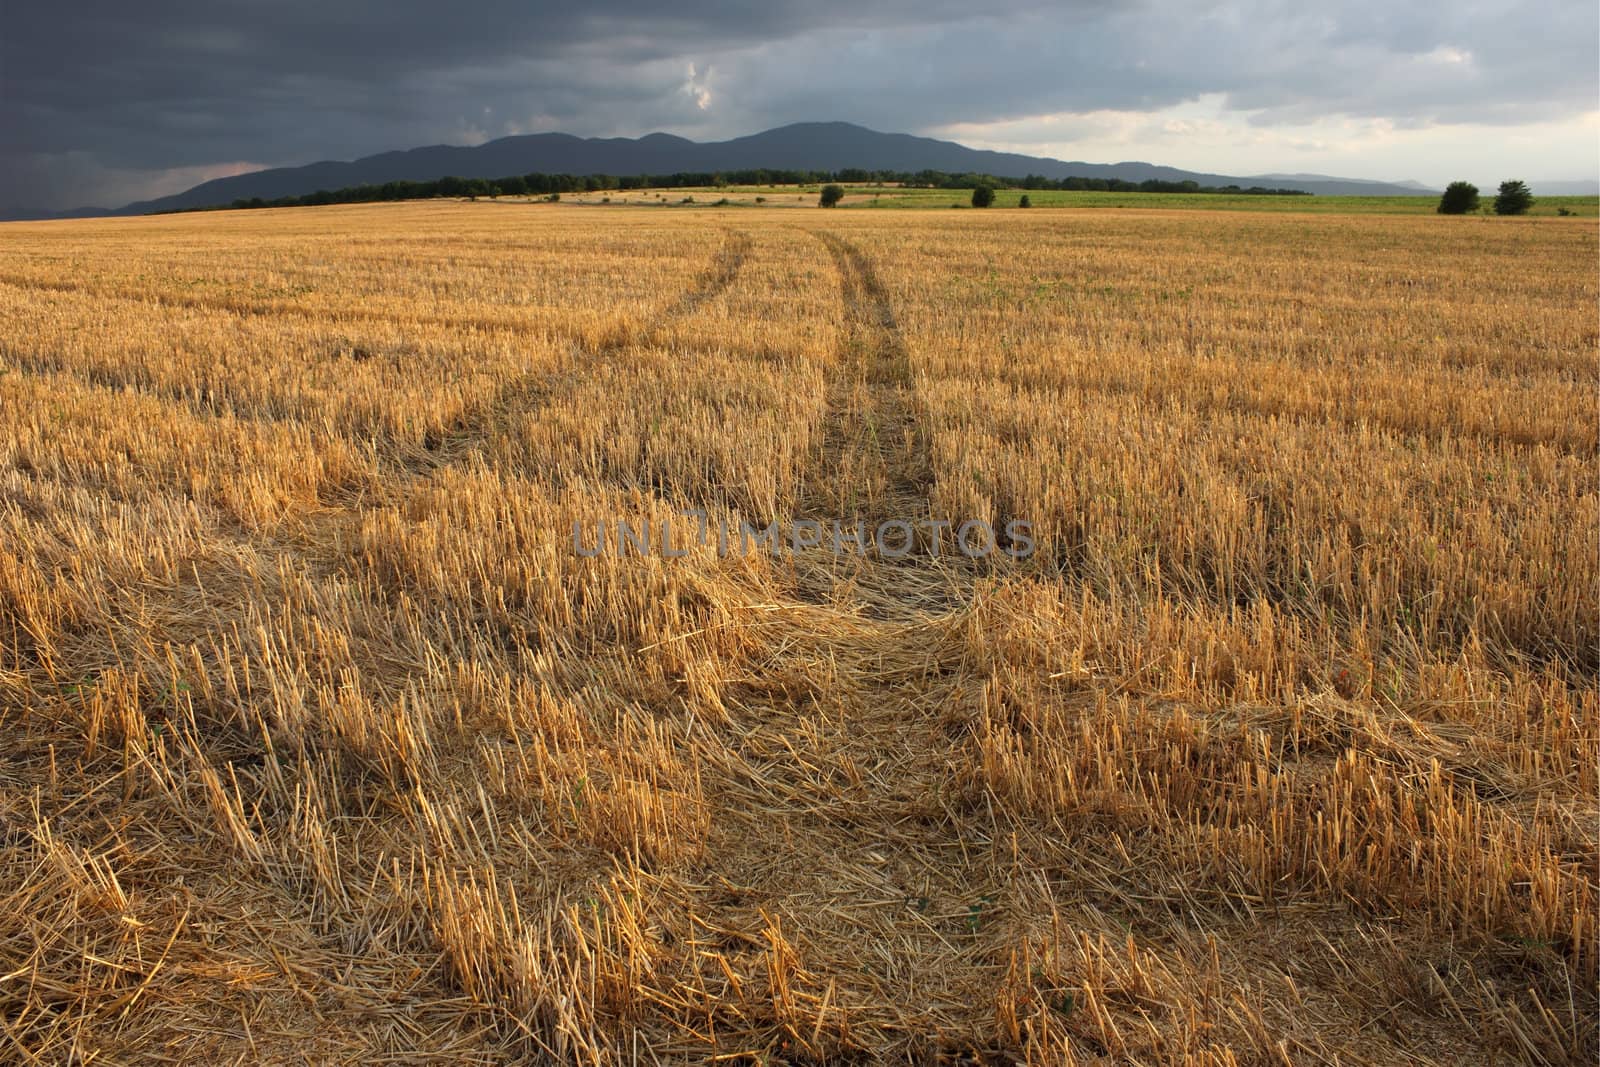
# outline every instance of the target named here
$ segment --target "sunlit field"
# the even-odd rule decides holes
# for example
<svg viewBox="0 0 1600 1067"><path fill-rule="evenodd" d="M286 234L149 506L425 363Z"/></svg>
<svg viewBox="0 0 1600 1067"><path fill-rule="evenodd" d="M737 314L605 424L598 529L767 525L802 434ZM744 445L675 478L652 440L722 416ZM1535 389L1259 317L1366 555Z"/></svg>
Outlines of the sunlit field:
<svg viewBox="0 0 1600 1067"><path fill-rule="evenodd" d="M431 202L0 226L0 1059L9 1062L1369 1064L1594 1062L1597 1040L1600 586L1596 230L1594 221L1209 211L602 210L562 204ZM904 552L837 541L834 524L912 527ZM966 521L997 531L991 551L967 554L952 542Z"/></svg>

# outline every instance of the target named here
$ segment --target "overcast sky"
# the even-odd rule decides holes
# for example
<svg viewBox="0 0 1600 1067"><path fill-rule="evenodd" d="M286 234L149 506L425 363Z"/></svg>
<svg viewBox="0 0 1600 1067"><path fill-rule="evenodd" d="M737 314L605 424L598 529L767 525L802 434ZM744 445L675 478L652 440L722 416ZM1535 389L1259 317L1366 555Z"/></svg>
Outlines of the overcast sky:
<svg viewBox="0 0 1600 1067"><path fill-rule="evenodd" d="M546 10L522 0L455 5L409 0L78 0L73 3L0 1L0 208L108 205L179 191L209 177L435 143L467 144L515 133L557 130L599 137L663 131L717 140L800 120L835 120L1090 163L1141 160L1233 175L1305 172L1425 182L1595 178L1600 170L1600 21L1595 0L1420 5L1388 0L1243 0L1227 3L934 0L801 0L779 4L700 0L569 3Z"/></svg>

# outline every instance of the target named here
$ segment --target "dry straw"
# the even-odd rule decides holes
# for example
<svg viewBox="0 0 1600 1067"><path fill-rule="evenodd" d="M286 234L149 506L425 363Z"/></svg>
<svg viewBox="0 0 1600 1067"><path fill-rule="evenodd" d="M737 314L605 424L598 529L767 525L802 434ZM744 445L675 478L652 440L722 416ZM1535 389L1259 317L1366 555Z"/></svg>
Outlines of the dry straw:
<svg viewBox="0 0 1600 1067"><path fill-rule="evenodd" d="M496 1062L1565 1063L1596 1056L1597 547L1594 230L1537 219L1468 227L1427 219L1160 213L905 214L609 211L485 203L381 206L8 226L0 257L0 1036L7 1062ZM1020 566L944 558L577 556L572 523L665 518L687 507L730 521L958 517L1035 522L1040 551Z"/></svg>

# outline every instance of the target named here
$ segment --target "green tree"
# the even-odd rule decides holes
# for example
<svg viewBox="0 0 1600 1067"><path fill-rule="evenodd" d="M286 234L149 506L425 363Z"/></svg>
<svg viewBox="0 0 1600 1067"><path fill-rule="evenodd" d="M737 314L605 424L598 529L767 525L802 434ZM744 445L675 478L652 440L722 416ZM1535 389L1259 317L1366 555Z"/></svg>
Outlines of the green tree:
<svg viewBox="0 0 1600 1067"><path fill-rule="evenodd" d="M1517 215L1526 214L1534 201L1528 186L1520 180L1511 180L1500 183L1498 194L1493 202L1496 215Z"/></svg>
<svg viewBox="0 0 1600 1067"><path fill-rule="evenodd" d="M819 203L821 207L828 208L836 206L843 198L845 191L841 185L835 184L827 184L820 189Z"/></svg>
<svg viewBox="0 0 1600 1067"><path fill-rule="evenodd" d="M1463 181L1457 181L1449 184L1443 194L1437 209L1438 214L1458 215L1477 211L1479 206L1479 189L1471 183Z"/></svg>
<svg viewBox="0 0 1600 1067"><path fill-rule="evenodd" d="M1022 208L1029 208L1032 206L1030 196L1024 193L1019 200L1018 206Z"/></svg>
<svg viewBox="0 0 1600 1067"><path fill-rule="evenodd" d="M993 187L986 184L979 184L974 188L971 201L973 207L984 208L991 206L995 198L995 193Z"/></svg>

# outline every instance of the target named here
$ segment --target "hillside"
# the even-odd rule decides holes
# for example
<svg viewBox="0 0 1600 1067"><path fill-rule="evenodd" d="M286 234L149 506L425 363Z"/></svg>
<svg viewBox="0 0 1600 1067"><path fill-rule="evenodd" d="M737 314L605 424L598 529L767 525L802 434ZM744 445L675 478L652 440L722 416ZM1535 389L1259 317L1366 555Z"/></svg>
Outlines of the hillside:
<svg viewBox="0 0 1600 1067"><path fill-rule="evenodd" d="M845 122L794 124L722 142L700 143L658 132L639 138L581 138L560 132L502 138L473 147L439 145L382 153L348 162L326 161L211 180L172 196L130 204L109 214L137 214L208 206L257 197L271 199L357 185L401 180L422 181L452 175L468 178L487 178L530 172L628 175L752 168L831 170L854 168L871 170L971 172L1020 177L1033 173L1051 178L1078 176L1130 180L1196 181L1203 185L1256 184L1257 178L1194 172L1142 162L1086 163L972 149L952 142L903 134L877 132ZM1273 184L1323 195L1434 195L1419 186L1313 176L1296 176Z"/></svg>

